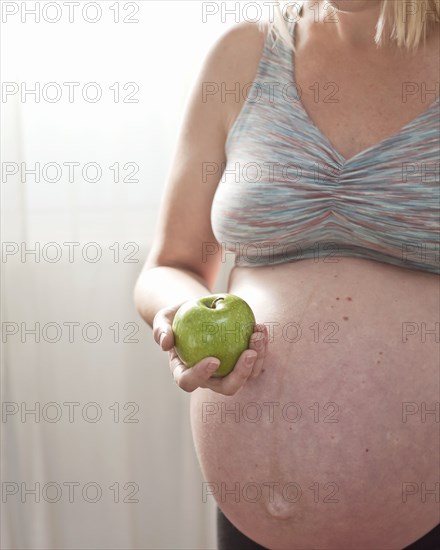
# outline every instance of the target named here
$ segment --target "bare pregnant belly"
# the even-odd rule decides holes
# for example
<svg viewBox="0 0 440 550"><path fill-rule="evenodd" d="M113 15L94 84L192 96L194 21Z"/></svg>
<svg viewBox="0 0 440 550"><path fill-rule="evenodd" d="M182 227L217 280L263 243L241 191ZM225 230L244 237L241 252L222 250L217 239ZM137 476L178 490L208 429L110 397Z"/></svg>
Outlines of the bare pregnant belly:
<svg viewBox="0 0 440 550"><path fill-rule="evenodd" d="M258 543L273 550L314 550L318 549L347 550L400 549L420 538L439 522L439 278L435 275L356 258L341 258L335 263L309 260L269 267L233 269L228 291L244 298L254 310L257 322L268 324L270 341L263 372L257 379L249 381L235 396L223 396L206 389L197 389L191 397L191 419L195 446L205 480L201 493L204 500L213 495L219 506L236 527Z"/></svg>

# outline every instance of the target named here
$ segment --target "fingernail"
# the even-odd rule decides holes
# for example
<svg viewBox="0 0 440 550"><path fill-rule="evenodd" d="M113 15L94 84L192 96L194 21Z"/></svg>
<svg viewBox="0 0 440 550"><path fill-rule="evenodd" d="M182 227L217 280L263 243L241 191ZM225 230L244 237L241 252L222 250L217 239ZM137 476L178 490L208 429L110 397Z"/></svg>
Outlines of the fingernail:
<svg viewBox="0 0 440 550"><path fill-rule="evenodd" d="M164 339L166 335L166 333L162 332L160 336L159 344L162 348L162 344Z"/></svg>
<svg viewBox="0 0 440 550"><path fill-rule="evenodd" d="M211 361L208 365L207 369L209 372L213 372L218 369L219 365L219 363L217 362Z"/></svg>
<svg viewBox="0 0 440 550"><path fill-rule="evenodd" d="M248 366L254 365L253 364L255 360L256 355L248 355L245 360L245 364Z"/></svg>

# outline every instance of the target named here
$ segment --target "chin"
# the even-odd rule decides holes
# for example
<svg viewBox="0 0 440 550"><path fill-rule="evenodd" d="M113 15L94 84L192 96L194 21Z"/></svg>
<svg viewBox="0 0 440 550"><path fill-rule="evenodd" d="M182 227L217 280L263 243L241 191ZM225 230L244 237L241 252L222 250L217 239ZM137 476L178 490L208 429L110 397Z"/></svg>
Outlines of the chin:
<svg viewBox="0 0 440 550"><path fill-rule="evenodd" d="M374 7L381 3L381 0L328 0L338 11L345 12L357 12L362 11L369 8Z"/></svg>

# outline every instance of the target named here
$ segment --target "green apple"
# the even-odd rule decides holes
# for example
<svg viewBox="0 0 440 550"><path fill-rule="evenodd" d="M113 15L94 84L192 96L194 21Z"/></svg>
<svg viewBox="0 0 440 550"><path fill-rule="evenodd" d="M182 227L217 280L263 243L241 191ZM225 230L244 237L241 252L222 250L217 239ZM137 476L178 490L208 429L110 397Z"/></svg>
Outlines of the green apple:
<svg viewBox="0 0 440 550"><path fill-rule="evenodd" d="M255 326L255 318L251 308L244 300L233 294L222 293L207 296L185 302L178 310L175 315L172 326L174 335L176 352L182 361L187 367L191 367L206 357L217 357L220 361L219 367L212 376L223 377L230 373L242 352L249 347L249 340Z"/></svg>

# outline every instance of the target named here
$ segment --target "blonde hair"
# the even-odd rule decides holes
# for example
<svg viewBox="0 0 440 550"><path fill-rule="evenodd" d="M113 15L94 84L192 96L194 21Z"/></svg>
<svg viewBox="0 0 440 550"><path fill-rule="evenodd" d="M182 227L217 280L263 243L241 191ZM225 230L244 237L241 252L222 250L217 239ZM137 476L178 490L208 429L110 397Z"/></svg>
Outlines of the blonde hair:
<svg viewBox="0 0 440 550"><path fill-rule="evenodd" d="M436 29L436 25L440 22L440 0L382 0L382 5L376 27L375 41L378 46L391 42L395 42L397 46L409 50L416 50L422 42L425 43L428 36ZM275 40L279 39L289 47L294 48L286 23L297 21L305 0L298 0L294 2L283 1L281 9L279 3L275 6L275 19L270 23L270 27L274 34ZM331 17L327 14L330 23Z"/></svg>

